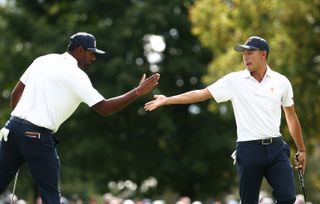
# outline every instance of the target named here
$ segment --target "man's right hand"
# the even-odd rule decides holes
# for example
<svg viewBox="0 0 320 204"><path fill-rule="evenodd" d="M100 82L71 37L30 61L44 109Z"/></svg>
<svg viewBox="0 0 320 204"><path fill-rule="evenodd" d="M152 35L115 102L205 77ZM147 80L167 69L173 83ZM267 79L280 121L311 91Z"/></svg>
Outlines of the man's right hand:
<svg viewBox="0 0 320 204"><path fill-rule="evenodd" d="M167 97L164 95L154 95L155 100L148 102L145 104L144 109L147 111L151 111L161 106L165 105L167 101Z"/></svg>
<svg viewBox="0 0 320 204"><path fill-rule="evenodd" d="M9 133L9 129L8 129L4 127L0 130L0 142L3 141L7 142Z"/></svg>
<svg viewBox="0 0 320 204"><path fill-rule="evenodd" d="M145 75L144 73L140 81L139 85L136 89L136 94L139 96L141 96L149 92L158 84L158 80L160 79L160 74L157 73L145 79Z"/></svg>
<svg viewBox="0 0 320 204"><path fill-rule="evenodd" d="M304 151L298 151L295 155L295 161L294 159L295 165L295 169L299 170L300 168L304 174L306 163L306 152Z"/></svg>

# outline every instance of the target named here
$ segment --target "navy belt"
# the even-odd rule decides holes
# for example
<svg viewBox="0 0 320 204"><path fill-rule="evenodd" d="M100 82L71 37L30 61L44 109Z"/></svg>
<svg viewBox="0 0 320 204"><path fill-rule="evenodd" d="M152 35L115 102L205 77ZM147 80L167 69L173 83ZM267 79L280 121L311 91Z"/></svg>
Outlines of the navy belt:
<svg viewBox="0 0 320 204"><path fill-rule="evenodd" d="M12 121L22 124L30 126L35 128L39 130L39 131L43 131L51 134L54 132L52 130L39 126L36 125L28 121L15 116L11 116L10 119Z"/></svg>
<svg viewBox="0 0 320 204"><path fill-rule="evenodd" d="M283 141L283 140L282 136L278 136L280 137L274 137L262 139L256 140L247 141L239 142L240 143L246 143L250 144L248 143L258 144L265 145L269 145L273 143L280 142L278 141Z"/></svg>

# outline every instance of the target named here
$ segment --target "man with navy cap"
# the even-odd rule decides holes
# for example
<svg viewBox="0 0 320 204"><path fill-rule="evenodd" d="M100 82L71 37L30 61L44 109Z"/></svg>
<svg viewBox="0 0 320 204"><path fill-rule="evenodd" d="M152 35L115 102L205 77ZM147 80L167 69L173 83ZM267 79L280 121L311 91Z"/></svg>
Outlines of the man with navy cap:
<svg viewBox="0 0 320 204"><path fill-rule="evenodd" d="M122 109L139 97L149 92L158 84L159 74L155 74L147 78L143 76L138 86L125 94L112 98L105 99L93 86L88 76L85 72L95 59L95 54L104 54L105 52L96 48L96 40L94 36L88 33L80 32L71 36L67 51L62 54L50 54L38 57L32 63L26 70L13 90L10 103L12 111L11 116L5 126L0 132L0 192L4 191L16 174L20 166L26 162L30 172L39 190L43 204L56 204L60 203L59 181L60 173L60 163L56 148L57 142L53 136L63 122L74 112L81 102L83 102L103 116L107 116Z"/></svg>
<svg viewBox="0 0 320 204"><path fill-rule="evenodd" d="M304 172L306 161L306 151L304 143L300 124L294 108L293 93L291 84L285 76L272 70L267 63L269 52L269 46L266 40L260 37L254 36L250 36L244 44L239 44L234 47L235 50L242 53L245 69L241 71L229 73L211 85L201 90L195 90L169 97L162 95L155 95L155 100L149 102L145 104L145 110L151 111L163 105L178 104L187 104L194 103L214 98L217 103L231 101L234 111L237 128L237 147L234 155L240 181L240 191L241 203L246 204L257 204L261 185L264 176L272 188L274 197L278 204L293 204L295 200L295 194L293 177L293 173L290 162L290 149L284 140L280 132L281 112L281 108L283 109L290 133L296 145L297 151L297 155L296 168L301 168Z"/></svg>

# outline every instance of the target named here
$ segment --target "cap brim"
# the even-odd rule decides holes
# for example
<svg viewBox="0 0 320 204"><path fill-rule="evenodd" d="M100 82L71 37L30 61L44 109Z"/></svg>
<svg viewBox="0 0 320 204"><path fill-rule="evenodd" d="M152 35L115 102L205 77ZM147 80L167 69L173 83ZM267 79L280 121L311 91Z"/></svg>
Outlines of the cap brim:
<svg viewBox="0 0 320 204"><path fill-rule="evenodd" d="M253 51L254 50L258 50L258 48L256 47L245 45L238 45L240 44L234 46L234 50L238 52L244 52L246 50Z"/></svg>
<svg viewBox="0 0 320 204"><path fill-rule="evenodd" d="M105 51L100 50L96 48L87 48L87 50L89 50L97 54L105 54Z"/></svg>

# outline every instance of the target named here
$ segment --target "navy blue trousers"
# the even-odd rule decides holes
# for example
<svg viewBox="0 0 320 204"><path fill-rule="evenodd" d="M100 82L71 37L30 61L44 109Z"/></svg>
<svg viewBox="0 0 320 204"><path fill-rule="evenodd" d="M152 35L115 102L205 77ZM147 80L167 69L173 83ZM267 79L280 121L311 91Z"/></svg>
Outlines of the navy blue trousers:
<svg viewBox="0 0 320 204"><path fill-rule="evenodd" d="M240 181L240 188L239 188L241 203L246 204L257 204L258 202L260 189L263 177L265 177L272 189L273 196L278 204L293 204L295 200L295 194L293 172L290 161L290 150L287 144L282 139L269 145L264 145L252 142L237 142L237 168Z"/></svg>
<svg viewBox="0 0 320 204"><path fill-rule="evenodd" d="M36 126L22 119L11 117L6 126L10 131L7 142L2 141L0 147L0 193L3 193L13 179L17 171L22 164L26 163L34 181L38 187L43 204L60 204L59 178L60 176L60 161L56 149L56 141L50 131L44 128Z"/></svg>

